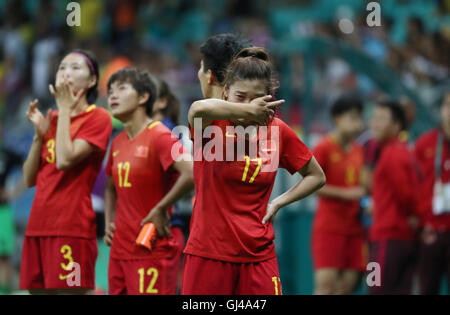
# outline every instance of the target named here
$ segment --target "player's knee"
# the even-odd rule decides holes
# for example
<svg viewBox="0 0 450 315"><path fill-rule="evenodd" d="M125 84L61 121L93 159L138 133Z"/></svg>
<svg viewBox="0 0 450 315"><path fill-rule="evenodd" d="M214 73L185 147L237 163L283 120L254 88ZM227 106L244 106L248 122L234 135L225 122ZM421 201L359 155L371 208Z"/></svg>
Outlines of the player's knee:
<svg viewBox="0 0 450 315"><path fill-rule="evenodd" d="M334 275L330 274L320 274L316 276L316 283L315 294L320 295L326 295L335 294L337 283L337 279Z"/></svg>

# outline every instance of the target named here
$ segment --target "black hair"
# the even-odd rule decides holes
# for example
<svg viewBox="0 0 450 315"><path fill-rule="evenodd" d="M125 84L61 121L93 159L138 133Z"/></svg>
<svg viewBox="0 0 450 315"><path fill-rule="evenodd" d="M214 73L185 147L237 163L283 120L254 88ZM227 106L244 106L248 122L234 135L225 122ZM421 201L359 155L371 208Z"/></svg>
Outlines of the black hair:
<svg viewBox="0 0 450 315"><path fill-rule="evenodd" d="M383 100L385 101L380 101L378 102L378 106L384 108L388 108L391 113L392 120L397 123L400 124L401 130L406 130L407 128L407 124L406 115L404 110L402 106L397 101L389 100Z"/></svg>
<svg viewBox="0 0 450 315"><path fill-rule="evenodd" d="M338 98L333 104L330 111L331 117L334 118L350 111L355 110L361 115L363 111L363 104L361 100L359 98L352 96L345 95Z"/></svg>
<svg viewBox="0 0 450 315"><path fill-rule="evenodd" d="M179 117L180 103L179 99L175 96L167 82L160 78L153 75L150 75L156 87L157 91L156 101L158 99L166 98L167 106L163 109L161 111L164 116L168 118L176 125L178 124Z"/></svg>
<svg viewBox="0 0 450 315"><path fill-rule="evenodd" d="M204 68L205 73L210 69L221 85L222 85L225 77L225 71L234 58L241 50L252 46L251 42L238 35L229 33L215 35L207 39L200 48L200 50L203 56Z"/></svg>
<svg viewBox="0 0 450 315"><path fill-rule="evenodd" d="M228 88L237 81L246 80L264 80L266 84L265 85L267 95L273 94L278 86L278 82L276 78L276 72L275 72L268 52L264 48L258 47L249 47L251 48L246 48L240 51L233 60L229 67L227 68L225 80L225 86Z"/></svg>
<svg viewBox="0 0 450 315"><path fill-rule="evenodd" d="M96 76L96 84L91 88L87 91L86 97L89 104L94 104L96 101L98 97L98 86L100 78L99 73L99 69L98 62L94 54L90 51L80 49L76 49L76 50L71 51L68 55L72 53L76 53L84 55L84 57L88 59L90 61L85 60L86 63L90 72L91 76Z"/></svg>
<svg viewBox="0 0 450 315"><path fill-rule="evenodd" d="M131 84L138 94L140 96L145 93L149 93L149 98L145 104L145 107L147 116L151 117L154 103L157 97L157 90L156 86L151 77L149 72L140 70L136 68L123 68L112 75L108 81L107 86L108 90L110 89L112 84L116 82L124 83L126 82Z"/></svg>

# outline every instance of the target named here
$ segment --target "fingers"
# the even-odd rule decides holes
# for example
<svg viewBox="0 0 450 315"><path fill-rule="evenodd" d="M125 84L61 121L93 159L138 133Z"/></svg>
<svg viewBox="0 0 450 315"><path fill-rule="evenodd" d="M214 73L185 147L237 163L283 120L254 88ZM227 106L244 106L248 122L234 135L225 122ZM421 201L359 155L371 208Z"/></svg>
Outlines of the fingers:
<svg viewBox="0 0 450 315"><path fill-rule="evenodd" d="M38 104L38 100L36 99L32 101L31 101L29 106L29 110L33 110L37 108Z"/></svg>
<svg viewBox="0 0 450 315"><path fill-rule="evenodd" d="M45 119L48 123L50 121L52 110L50 109L48 109L45 117Z"/></svg>
<svg viewBox="0 0 450 315"><path fill-rule="evenodd" d="M143 226L148 223L151 222L152 222L150 218L148 217L147 217L143 219L141 223L141 226Z"/></svg>
<svg viewBox="0 0 450 315"><path fill-rule="evenodd" d="M85 93L87 91L84 89L80 89L82 90L79 90L75 96L75 104L79 102L81 98Z"/></svg>
<svg viewBox="0 0 450 315"><path fill-rule="evenodd" d="M267 213L265 217L263 218L262 223L264 226L272 217L272 213Z"/></svg>
<svg viewBox="0 0 450 315"><path fill-rule="evenodd" d="M56 97L56 91L53 85L51 83L49 86L49 90L52 95L52 96Z"/></svg>
<svg viewBox="0 0 450 315"><path fill-rule="evenodd" d="M170 223L169 223L165 225L164 228L164 233L167 238L170 238L171 234L170 227Z"/></svg>
<svg viewBox="0 0 450 315"><path fill-rule="evenodd" d="M285 100L280 100L276 101L267 103L266 108L275 108L283 104L284 102L285 104Z"/></svg>
<svg viewBox="0 0 450 315"><path fill-rule="evenodd" d="M29 107L27 112L27 116L33 112L37 108L38 104L38 100L36 99L34 100L29 103Z"/></svg>

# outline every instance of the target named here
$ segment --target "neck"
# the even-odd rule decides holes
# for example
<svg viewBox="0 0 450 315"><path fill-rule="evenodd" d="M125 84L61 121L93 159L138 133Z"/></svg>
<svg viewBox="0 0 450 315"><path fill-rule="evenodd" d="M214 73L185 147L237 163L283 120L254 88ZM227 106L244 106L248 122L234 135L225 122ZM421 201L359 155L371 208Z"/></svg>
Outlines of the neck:
<svg viewBox="0 0 450 315"><path fill-rule="evenodd" d="M129 139L134 139L141 131L145 129L150 122L152 120L146 115L144 107L143 109L139 108L132 113L128 119L123 120L123 124L125 129L126 129Z"/></svg>
<svg viewBox="0 0 450 315"><path fill-rule="evenodd" d="M160 112L157 112L152 115L152 119L156 121L160 121L164 119L164 115Z"/></svg>
<svg viewBox="0 0 450 315"><path fill-rule="evenodd" d="M443 132L446 139L450 140L450 124L443 124L442 127Z"/></svg>
<svg viewBox="0 0 450 315"><path fill-rule="evenodd" d="M218 85L212 85L211 98L218 99L222 99L223 89L223 87Z"/></svg>
<svg viewBox="0 0 450 315"><path fill-rule="evenodd" d="M86 98L84 98L80 100L71 112L71 117L76 116L82 113L88 108L89 104Z"/></svg>
<svg viewBox="0 0 450 315"><path fill-rule="evenodd" d="M347 137L341 133L337 131L335 131L332 135L338 143L341 146L346 149L347 149L349 144L350 144L351 140L349 137Z"/></svg>

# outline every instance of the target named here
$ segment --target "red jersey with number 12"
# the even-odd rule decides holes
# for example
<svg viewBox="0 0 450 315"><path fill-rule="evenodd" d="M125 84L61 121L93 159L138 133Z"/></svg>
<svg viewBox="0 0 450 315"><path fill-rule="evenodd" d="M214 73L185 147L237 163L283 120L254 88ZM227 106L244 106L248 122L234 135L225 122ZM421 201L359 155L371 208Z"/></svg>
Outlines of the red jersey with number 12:
<svg viewBox="0 0 450 315"><path fill-rule="evenodd" d="M135 241L142 227L140 224L150 211L171 189L178 175L171 167L175 160L182 154L187 153L179 141L168 128L159 122L154 122L145 129L133 139L129 139L126 130L117 135L112 144L106 170L106 174L113 177L117 196L116 212L114 237L111 252L111 257L119 259L166 258L171 257L176 253L178 245L174 237L158 239L151 252L145 248L136 245Z"/></svg>

